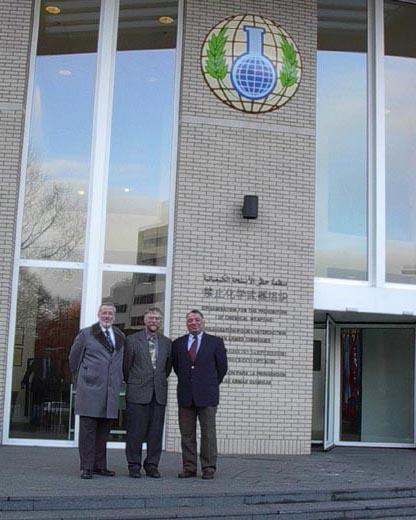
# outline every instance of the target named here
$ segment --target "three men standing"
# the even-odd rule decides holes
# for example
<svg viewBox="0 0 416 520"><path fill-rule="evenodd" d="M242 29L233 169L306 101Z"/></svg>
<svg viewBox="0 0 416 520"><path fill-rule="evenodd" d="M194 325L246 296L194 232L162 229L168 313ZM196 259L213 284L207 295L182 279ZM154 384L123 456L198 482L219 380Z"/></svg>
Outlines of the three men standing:
<svg viewBox="0 0 416 520"><path fill-rule="evenodd" d="M80 414L79 447L81 478L86 479L92 479L93 473L105 476L114 476L116 473L107 468L106 451L106 444L110 431L112 421L118 417L119 395L123 378L122 371L124 335L120 330L112 326L115 318L115 308L113 304L105 303L100 306L98 312L98 322L81 330L75 339L70 351L69 360L70 368L76 390L75 407L75 414Z"/></svg>
<svg viewBox="0 0 416 520"><path fill-rule="evenodd" d="M79 450L81 465L81 478L90 479L94 473L105 476L115 476L114 472L107 468L106 447L112 420L118 417L119 396L123 375L126 383L127 421L126 455L130 476L138 479L141 475L143 442L147 441L147 455L142 465L148 477L160 478L158 467L161 455L163 430L168 387L167 380L173 366L178 378L177 393L179 409L183 469L178 478L196 477L197 471L197 452L196 423L198 418L201 430L200 459L203 479L214 479L217 459L216 414L219 397L219 387L228 369L226 350L222 339L204 332L205 322L200 310L191 310L186 317L188 333L172 342L160 333L161 313L158 308L151 308L144 313L145 329L128 337L126 341L122 332L114 327L115 311L113 304L102 304L98 311L98 323L81 330L72 345L69 358L70 366L76 388L75 413L80 415Z"/></svg>
<svg viewBox="0 0 416 520"><path fill-rule="evenodd" d="M172 345L172 361L174 370L178 377L177 393L179 409L179 423L181 438L183 470L177 477L184 478L196 477L197 471L197 455L196 422L198 416L201 432L200 459L203 479L213 479L216 470L217 452L216 425L216 413L219 400L219 386L227 371L227 357L223 339L203 332L205 324L203 314L198 310L191 310L186 317L186 323L189 333L175 340Z"/></svg>
<svg viewBox="0 0 416 520"><path fill-rule="evenodd" d="M123 366L124 378L127 384L126 394L127 410L127 424L126 455L130 476L138 479L141 475L142 442L147 441L147 455L142 465L148 477L159 478L158 464L161 457L163 429L168 386L167 379L172 369L171 356L171 340L159 333L161 322L161 311L157 308L151 308L145 312L144 319L145 329L128 337L126 341L124 361Z"/></svg>

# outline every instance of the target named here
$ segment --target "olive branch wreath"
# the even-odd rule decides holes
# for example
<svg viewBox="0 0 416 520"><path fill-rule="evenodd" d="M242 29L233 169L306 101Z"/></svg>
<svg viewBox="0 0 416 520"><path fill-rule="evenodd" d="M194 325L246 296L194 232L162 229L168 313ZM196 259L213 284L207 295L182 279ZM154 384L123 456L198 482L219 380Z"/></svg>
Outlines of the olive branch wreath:
<svg viewBox="0 0 416 520"><path fill-rule="evenodd" d="M286 89L292 86L297 82L298 78L297 67L298 69L298 63L297 56L295 48L293 44L289 43L285 36L281 35L281 48L283 56L283 63L280 72L280 81L283 88Z"/></svg>
<svg viewBox="0 0 416 520"><path fill-rule="evenodd" d="M205 73L220 81L224 80L228 72L228 67L225 60L225 48L228 38L226 35L227 30L224 26L217 34L213 34L211 38L208 41L207 57L205 65Z"/></svg>

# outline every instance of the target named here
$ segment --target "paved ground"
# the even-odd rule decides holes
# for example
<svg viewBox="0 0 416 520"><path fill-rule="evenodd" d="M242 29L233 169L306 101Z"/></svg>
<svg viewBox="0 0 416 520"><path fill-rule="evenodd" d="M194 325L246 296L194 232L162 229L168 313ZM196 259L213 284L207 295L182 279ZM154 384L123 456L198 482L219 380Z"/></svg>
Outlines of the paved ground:
<svg viewBox="0 0 416 520"><path fill-rule="evenodd" d="M149 478L133 479L128 477L123 450L109 450L109 467L117 472L116 478L97 477L89 481L81 480L79 476L77 450L70 448L49 448L0 446L0 497L33 497L56 496L69 497L97 495L140 496L180 495L219 494L229 493L286 492L298 491L384 488L416 486L416 449L336 448L327 454L316 450L309 456L220 456L218 463L218 473L214 481L203 481L199 478L183 480L177 478L181 459L178 453L163 453L160 468L163 477L158 480Z"/></svg>

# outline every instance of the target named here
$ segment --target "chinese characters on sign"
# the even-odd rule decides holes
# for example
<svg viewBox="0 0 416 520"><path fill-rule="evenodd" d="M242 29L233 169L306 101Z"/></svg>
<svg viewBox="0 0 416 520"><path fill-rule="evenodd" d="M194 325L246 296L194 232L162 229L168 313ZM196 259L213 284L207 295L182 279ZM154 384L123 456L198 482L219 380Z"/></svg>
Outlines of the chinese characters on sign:
<svg viewBox="0 0 416 520"><path fill-rule="evenodd" d="M211 313L215 317L214 322L219 325L210 327L212 332L223 337L227 343L229 359L231 365L226 382L236 384L272 385L273 379L285 377L285 372L280 370L278 366L285 354L284 350L279 349L279 340L286 337L288 332L281 326L288 311L284 308L288 301L288 283L280 278L269 278L249 276L237 277L228 275L214 276L205 274L203 278L203 311Z"/></svg>

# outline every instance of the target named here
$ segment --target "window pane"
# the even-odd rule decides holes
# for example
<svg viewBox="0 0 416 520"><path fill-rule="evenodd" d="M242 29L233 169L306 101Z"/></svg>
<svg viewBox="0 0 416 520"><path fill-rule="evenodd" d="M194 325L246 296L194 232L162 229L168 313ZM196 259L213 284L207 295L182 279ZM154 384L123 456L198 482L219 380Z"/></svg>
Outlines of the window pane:
<svg viewBox="0 0 416 520"><path fill-rule="evenodd" d="M118 45L116 60L107 215L105 262L129 264L166 265L168 206L170 183L171 153L176 33L177 23L177 1L168 0L162 4L147 2L134 3L122 0L120 6ZM160 23L161 15L170 23Z"/></svg>
<svg viewBox="0 0 416 520"><path fill-rule="evenodd" d="M415 37L416 15L416 6L404 3L388 1L385 5L385 82L386 104L385 110L386 144L386 281L392 282L416 284L416 156L415 152L416 134L416 107L414 99L416 88L416 44Z"/></svg>
<svg viewBox="0 0 416 520"><path fill-rule="evenodd" d="M68 354L74 338L79 330L82 275L80 271L52 269L21 268L19 281L12 384L10 420L10 438L69 439L73 433L70 426L70 392L71 380L68 362Z"/></svg>
<svg viewBox="0 0 416 520"><path fill-rule="evenodd" d="M116 316L115 325L121 329L128 335L143 329L144 327L144 312L151 307L158 307L163 313L165 302L165 276L161 275L140 273L123 273L105 272L103 275L103 294L102 301L113 302L116 308ZM125 441L124 435L126 428L126 413L125 392L123 388L120 396L119 411L119 416L113 427L111 436L111 440L118 441Z"/></svg>
<svg viewBox="0 0 416 520"><path fill-rule="evenodd" d="M21 254L24 258L47 259L82 260L84 255L84 242L92 120L99 14L99 0L81 2L60 1L60 14L49 14L45 9L47 2L41 3L31 122L22 236Z"/></svg>
<svg viewBox="0 0 416 520"><path fill-rule="evenodd" d="M366 2L362 0L325 1L318 1L317 103L317 156L316 201L316 275L323 277L362 280L367 279L367 130L366 126L367 108L367 64L367 25Z"/></svg>

